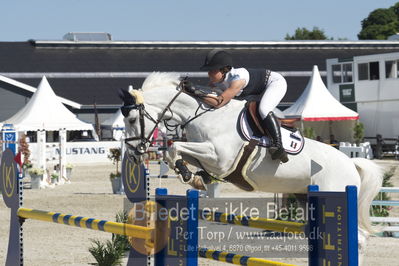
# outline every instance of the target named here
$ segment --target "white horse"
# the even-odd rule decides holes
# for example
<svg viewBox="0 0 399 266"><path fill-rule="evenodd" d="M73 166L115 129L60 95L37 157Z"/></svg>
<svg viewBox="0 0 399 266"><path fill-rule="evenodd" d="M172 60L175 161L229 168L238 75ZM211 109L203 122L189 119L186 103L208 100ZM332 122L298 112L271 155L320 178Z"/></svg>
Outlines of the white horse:
<svg viewBox="0 0 399 266"><path fill-rule="evenodd" d="M125 114L126 136L130 147L129 152L131 156L138 158L142 154L135 149L143 150L147 149L141 141L144 136L149 137L157 119L166 120L171 124L185 125L187 142L175 142L169 147L167 159L169 165L173 167L178 159L184 158L194 165L199 166L214 176L222 178L234 170L241 150L246 141L241 138L236 128L237 119L246 102L233 100L221 108L209 111L186 124L194 116L199 105L198 101L185 93L181 93L175 98L178 93L179 78L177 74L169 73L152 73L144 82L142 88L142 95L135 93L135 97L131 99L125 95ZM259 191L279 193L306 193L308 185L314 184L319 186L320 191L344 191L347 185L354 185L358 187L359 234L359 244L365 243L366 232L372 231L370 224L369 213L370 204L382 185L382 173L379 167L368 160L359 158L351 159L338 150L328 145L307 138L302 153L294 156L289 155L289 161L283 164L278 160L272 160L266 148L258 148L254 153L252 160L243 174L249 184ZM136 104L144 101L143 109L137 108ZM140 111L144 119L140 122Z"/></svg>

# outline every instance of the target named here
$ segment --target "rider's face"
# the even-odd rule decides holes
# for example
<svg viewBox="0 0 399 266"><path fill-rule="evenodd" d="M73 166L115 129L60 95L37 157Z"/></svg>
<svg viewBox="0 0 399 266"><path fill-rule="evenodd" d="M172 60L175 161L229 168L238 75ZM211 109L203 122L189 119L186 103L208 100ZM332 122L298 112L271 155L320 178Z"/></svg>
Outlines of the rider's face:
<svg viewBox="0 0 399 266"><path fill-rule="evenodd" d="M219 69L214 69L216 70L211 70L208 72L208 76L210 80L211 83L216 83L221 82L223 78L223 74L222 73Z"/></svg>

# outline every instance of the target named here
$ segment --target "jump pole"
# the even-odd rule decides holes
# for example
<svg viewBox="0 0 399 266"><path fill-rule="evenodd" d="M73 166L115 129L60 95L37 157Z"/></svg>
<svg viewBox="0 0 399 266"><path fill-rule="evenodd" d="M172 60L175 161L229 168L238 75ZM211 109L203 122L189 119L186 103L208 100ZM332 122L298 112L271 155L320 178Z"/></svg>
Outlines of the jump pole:
<svg viewBox="0 0 399 266"><path fill-rule="evenodd" d="M61 224L112 233L148 240L152 242L155 241L155 229L149 227L120 223L92 218L54 212L50 212L25 208L22 207L23 194L22 191L22 182L19 178L19 172L17 164L14 160L15 154L12 150L6 149L2 155L0 166L0 190L6 205L10 210L11 214L10 219L10 225L8 249L5 265L10 266L23 265L23 232L22 225L25 219L30 219ZM129 201L133 203L145 201L149 200L148 180L145 176L145 169L144 165L136 165L125 156L123 163L122 176L126 195ZM148 266L151 258L146 254L140 253L131 247L127 265Z"/></svg>
<svg viewBox="0 0 399 266"><path fill-rule="evenodd" d="M19 208L17 212L18 217L25 219L39 220L39 221L62 224L70 226L83 228L106 232L138 238L143 239L150 240L154 240L154 228L152 228L141 226L98 219L59 213L55 212L50 212L32 209L24 208Z"/></svg>

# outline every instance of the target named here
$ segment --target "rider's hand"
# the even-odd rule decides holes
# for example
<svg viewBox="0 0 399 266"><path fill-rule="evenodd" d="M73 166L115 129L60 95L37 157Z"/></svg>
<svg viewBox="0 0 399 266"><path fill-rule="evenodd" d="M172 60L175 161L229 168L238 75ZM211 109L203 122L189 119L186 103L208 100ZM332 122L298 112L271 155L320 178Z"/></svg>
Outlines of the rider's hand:
<svg viewBox="0 0 399 266"><path fill-rule="evenodd" d="M195 89L191 82L189 80L185 79L186 80L182 80L182 89L186 92L191 94L195 94Z"/></svg>

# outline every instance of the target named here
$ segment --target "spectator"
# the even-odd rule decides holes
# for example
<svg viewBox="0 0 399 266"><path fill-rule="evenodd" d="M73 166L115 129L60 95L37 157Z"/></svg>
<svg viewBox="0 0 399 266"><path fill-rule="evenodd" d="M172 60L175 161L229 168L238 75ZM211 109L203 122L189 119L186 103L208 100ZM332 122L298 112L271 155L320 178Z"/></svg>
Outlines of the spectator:
<svg viewBox="0 0 399 266"><path fill-rule="evenodd" d="M334 135L332 133L330 136L330 145L338 149L339 147L339 142L336 140Z"/></svg>

